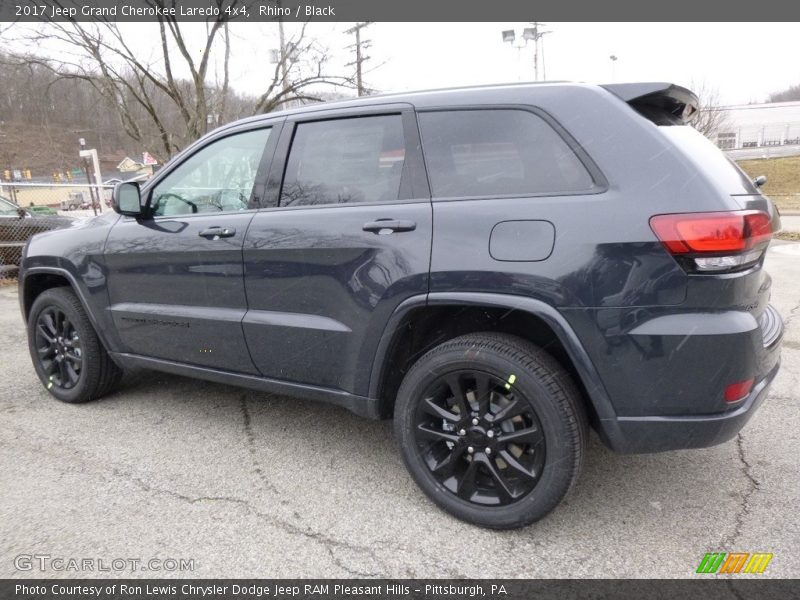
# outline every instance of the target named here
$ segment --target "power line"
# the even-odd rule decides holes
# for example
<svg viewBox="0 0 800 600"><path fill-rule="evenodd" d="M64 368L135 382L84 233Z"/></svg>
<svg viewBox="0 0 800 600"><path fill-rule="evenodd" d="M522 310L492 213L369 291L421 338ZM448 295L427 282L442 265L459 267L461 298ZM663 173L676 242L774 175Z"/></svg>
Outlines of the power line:
<svg viewBox="0 0 800 600"><path fill-rule="evenodd" d="M363 86L362 69L362 64L371 58L365 55L364 51L371 47L371 40L362 40L361 35L361 29L371 26L372 22L360 22L343 33L348 34L355 34L355 43L346 47L348 49L354 49L355 53L355 60L344 66L356 66L356 80L358 97L366 95L368 90Z"/></svg>

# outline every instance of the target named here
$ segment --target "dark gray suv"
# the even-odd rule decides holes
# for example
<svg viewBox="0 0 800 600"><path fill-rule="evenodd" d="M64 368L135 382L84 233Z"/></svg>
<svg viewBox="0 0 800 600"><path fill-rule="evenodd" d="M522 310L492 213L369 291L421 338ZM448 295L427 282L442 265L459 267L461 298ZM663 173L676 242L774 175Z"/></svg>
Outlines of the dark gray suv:
<svg viewBox="0 0 800 600"><path fill-rule="evenodd" d="M780 222L770 199L687 122L698 102L689 90L666 83L595 85L556 83L497 86L412 93L313 106L243 120L216 130L177 156L146 185L120 184L114 194L115 211L75 228L36 235L27 247L20 279L20 297L35 371L53 396L68 403L95 399L113 391L124 368L141 367L334 403L370 418L394 418L397 441L412 477L433 501L457 517L488 527L511 528L531 523L549 513L572 487L580 469L590 425L610 448L620 452L650 452L708 446L732 439L765 397L778 368L782 320L768 303L771 279L762 267L766 249Z"/></svg>

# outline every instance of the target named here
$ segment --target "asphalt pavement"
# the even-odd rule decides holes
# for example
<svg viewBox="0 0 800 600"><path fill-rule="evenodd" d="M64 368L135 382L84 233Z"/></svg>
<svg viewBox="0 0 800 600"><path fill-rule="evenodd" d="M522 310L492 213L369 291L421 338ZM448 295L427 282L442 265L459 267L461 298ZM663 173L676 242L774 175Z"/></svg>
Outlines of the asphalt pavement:
<svg viewBox="0 0 800 600"><path fill-rule="evenodd" d="M709 449L636 456L614 455L593 436L581 480L563 504L542 522L521 530L502 533L480 529L450 518L426 499L406 473L392 439L390 422L367 421L335 407L150 372L129 375L122 390L99 402L73 406L55 401L41 387L31 366L14 287L0 286L0 577L167 576L202 577L692 577L704 553L711 551L771 552L775 555L762 577L796 577L800 566L800 540L798 460L800 453L800 243L775 243L766 262L774 280L772 300L786 320L782 368L768 399L735 441ZM90 571L57 570L54 564L69 568L71 558L94 560Z"/></svg>

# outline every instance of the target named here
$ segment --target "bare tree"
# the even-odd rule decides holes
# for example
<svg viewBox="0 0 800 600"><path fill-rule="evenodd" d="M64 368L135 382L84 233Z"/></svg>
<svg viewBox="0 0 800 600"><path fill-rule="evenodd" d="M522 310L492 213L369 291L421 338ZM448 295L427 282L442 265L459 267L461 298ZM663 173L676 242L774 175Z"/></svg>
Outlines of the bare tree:
<svg viewBox="0 0 800 600"><path fill-rule="evenodd" d="M691 88L698 97L699 101L698 111L691 123L693 127L699 131L709 139L716 140L717 134L728 124L728 117L727 113L721 105L718 89L711 87L704 81L698 84L692 83Z"/></svg>
<svg viewBox="0 0 800 600"><path fill-rule="evenodd" d="M768 102L783 102L800 100L800 85L794 85L796 86L791 86L779 92L771 94L768 98Z"/></svg>
<svg viewBox="0 0 800 600"><path fill-rule="evenodd" d="M313 92L320 84L350 86L349 78L332 76L326 72L328 51L306 35L306 23L284 41L289 51L282 49L273 71L262 92L247 106L230 90L231 34L225 8L244 4L248 0L211 0L220 10L220 15L206 21L202 53L191 52L184 26L173 16L161 16L152 24L155 44L150 60L142 58L128 32L114 22L102 20L89 23L73 21L51 23L46 28L27 29L17 41L25 44L26 51L11 55L16 64L36 65L48 69L60 79L88 82L114 109L125 132L145 149L168 157L204 134L212 125L250 114L269 112L292 100L315 101L320 98ZM175 0L147 0L152 7L173 6Z"/></svg>

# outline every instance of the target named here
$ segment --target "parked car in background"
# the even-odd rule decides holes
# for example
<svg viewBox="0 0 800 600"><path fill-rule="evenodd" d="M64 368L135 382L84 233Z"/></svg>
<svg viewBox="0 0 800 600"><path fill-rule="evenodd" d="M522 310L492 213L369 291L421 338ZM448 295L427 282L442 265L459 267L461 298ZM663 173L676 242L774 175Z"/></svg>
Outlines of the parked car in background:
<svg viewBox="0 0 800 600"><path fill-rule="evenodd" d="M29 210L20 207L8 199L0 196L0 269L4 273L11 271L16 271L21 259L22 249L27 240L33 235L41 232L70 226L76 220L70 217L59 216L53 211L54 215L42 215L34 214Z"/></svg>
<svg viewBox="0 0 800 600"><path fill-rule="evenodd" d="M91 199L88 193L80 191L73 191L69 193L67 198L61 201L60 206L61 210L72 210L87 209L91 208Z"/></svg>
<svg viewBox="0 0 800 600"><path fill-rule="evenodd" d="M48 206L29 206L26 210L33 215L40 216L49 216L58 215L58 212L54 209Z"/></svg>

